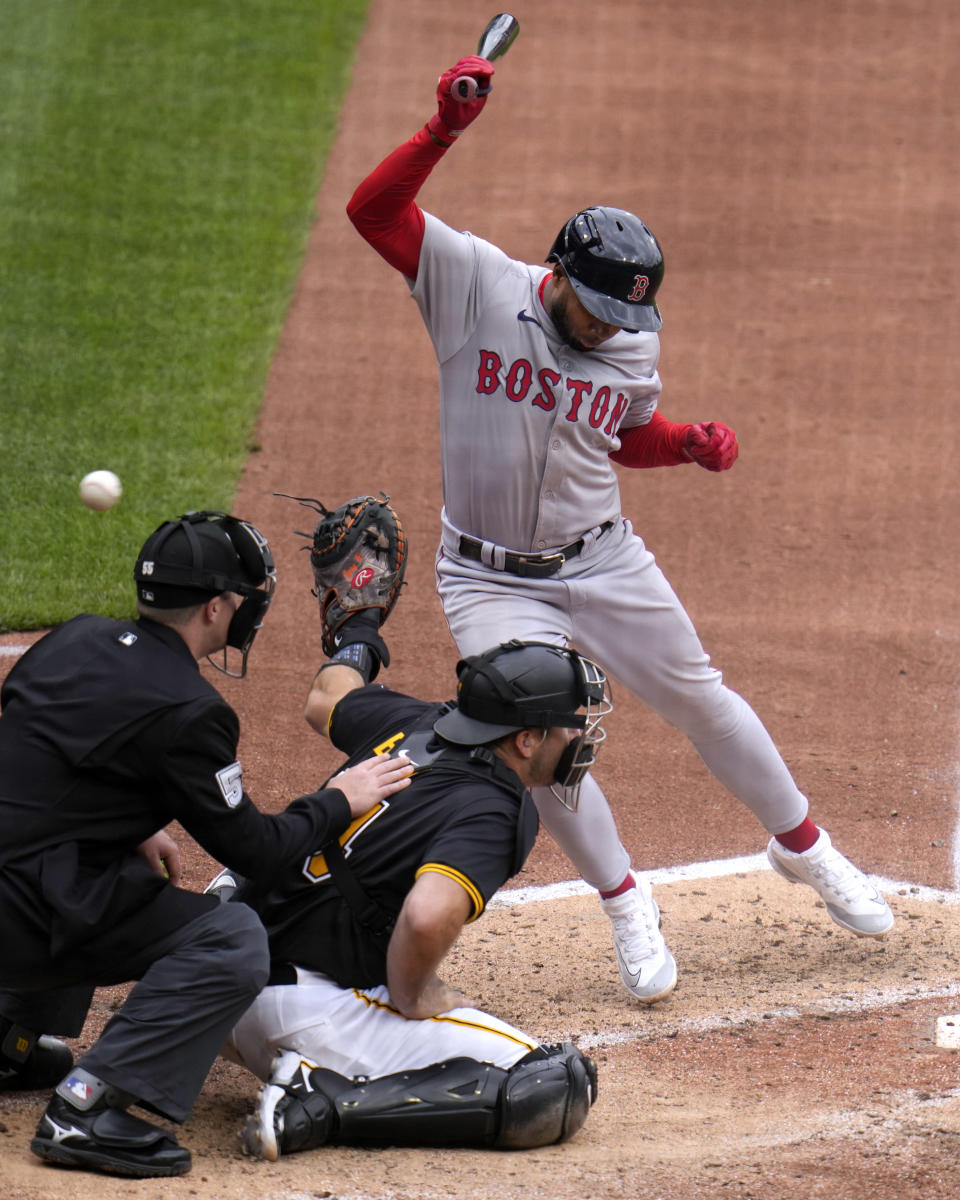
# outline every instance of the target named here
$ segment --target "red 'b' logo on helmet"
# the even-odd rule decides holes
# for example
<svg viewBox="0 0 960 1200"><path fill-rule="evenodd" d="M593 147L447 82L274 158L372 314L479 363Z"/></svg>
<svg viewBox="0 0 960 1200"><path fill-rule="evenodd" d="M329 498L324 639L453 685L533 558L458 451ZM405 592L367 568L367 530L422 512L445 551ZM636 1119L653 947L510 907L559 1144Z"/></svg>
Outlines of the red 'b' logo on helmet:
<svg viewBox="0 0 960 1200"><path fill-rule="evenodd" d="M649 287L649 277L639 274L635 276L634 288L626 300L633 302L638 302L642 301Z"/></svg>
<svg viewBox="0 0 960 1200"><path fill-rule="evenodd" d="M374 575L373 567L368 566L364 566L353 575L350 582L351 588L361 589L370 582Z"/></svg>

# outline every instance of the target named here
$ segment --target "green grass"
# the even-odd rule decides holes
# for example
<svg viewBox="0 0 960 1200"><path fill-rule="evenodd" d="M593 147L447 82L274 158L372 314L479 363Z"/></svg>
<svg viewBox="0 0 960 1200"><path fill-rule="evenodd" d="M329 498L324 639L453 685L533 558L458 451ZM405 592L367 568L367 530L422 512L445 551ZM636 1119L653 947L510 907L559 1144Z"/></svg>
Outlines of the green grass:
<svg viewBox="0 0 960 1200"><path fill-rule="evenodd" d="M0 9L0 630L42 628L84 610L124 616L132 611L131 564L142 541L159 522L188 508L230 508L272 355L301 261L317 191L368 0L5 0ZM76 486L88 469L114 469L126 486L121 504L104 514L81 507Z"/></svg>

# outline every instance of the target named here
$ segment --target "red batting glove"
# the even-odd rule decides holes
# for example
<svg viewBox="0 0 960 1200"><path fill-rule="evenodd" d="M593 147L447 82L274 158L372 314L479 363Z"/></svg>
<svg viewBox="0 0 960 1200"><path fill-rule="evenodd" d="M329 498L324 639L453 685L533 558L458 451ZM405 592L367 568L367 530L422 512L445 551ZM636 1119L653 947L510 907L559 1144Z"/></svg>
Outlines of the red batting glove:
<svg viewBox="0 0 960 1200"><path fill-rule="evenodd" d="M470 56L461 59L441 75L437 86L438 112L428 121L427 128L437 141L450 145L481 112L492 87L493 66L489 61L478 56ZM451 89L455 81L464 75L476 83L476 97L466 101L457 100Z"/></svg>
<svg viewBox="0 0 960 1200"><path fill-rule="evenodd" d="M729 469L737 459L739 450L737 439L734 431L725 425L717 422L692 424L682 449L684 453L700 466L712 471L721 471Z"/></svg>

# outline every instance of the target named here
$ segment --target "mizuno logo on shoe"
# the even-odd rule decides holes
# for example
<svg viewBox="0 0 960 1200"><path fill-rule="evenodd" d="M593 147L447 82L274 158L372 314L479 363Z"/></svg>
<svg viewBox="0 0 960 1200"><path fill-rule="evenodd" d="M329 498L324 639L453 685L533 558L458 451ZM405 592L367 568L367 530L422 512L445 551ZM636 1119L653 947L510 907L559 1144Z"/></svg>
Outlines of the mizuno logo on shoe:
<svg viewBox="0 0 960 1200"><path fill-rule="evenodd" d="M74 1126L64 1127L59 1125L47 1115L45 1119L52 1131L52 1141L56 1144L62 1142L66 1139L75 1136L87 1139L87 1135L85 1131Z"/></svg>

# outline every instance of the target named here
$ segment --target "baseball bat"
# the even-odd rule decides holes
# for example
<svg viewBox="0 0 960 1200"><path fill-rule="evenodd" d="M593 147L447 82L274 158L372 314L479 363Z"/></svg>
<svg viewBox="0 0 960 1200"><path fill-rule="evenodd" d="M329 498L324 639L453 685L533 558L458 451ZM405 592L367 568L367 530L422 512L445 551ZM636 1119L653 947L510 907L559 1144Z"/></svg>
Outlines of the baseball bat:
<svg viewBox="0 0 960 1200"><path fill-rule="evenodd" d="M491 61L504 55L513 43L519 32L519 23L515 17L507 13L502 13L493 17L487 25L478 42L477 52L479 56ZM451 87L451 95L462 104L475 99L479 93L477 81L467 74L456 78Z"/></svg>

